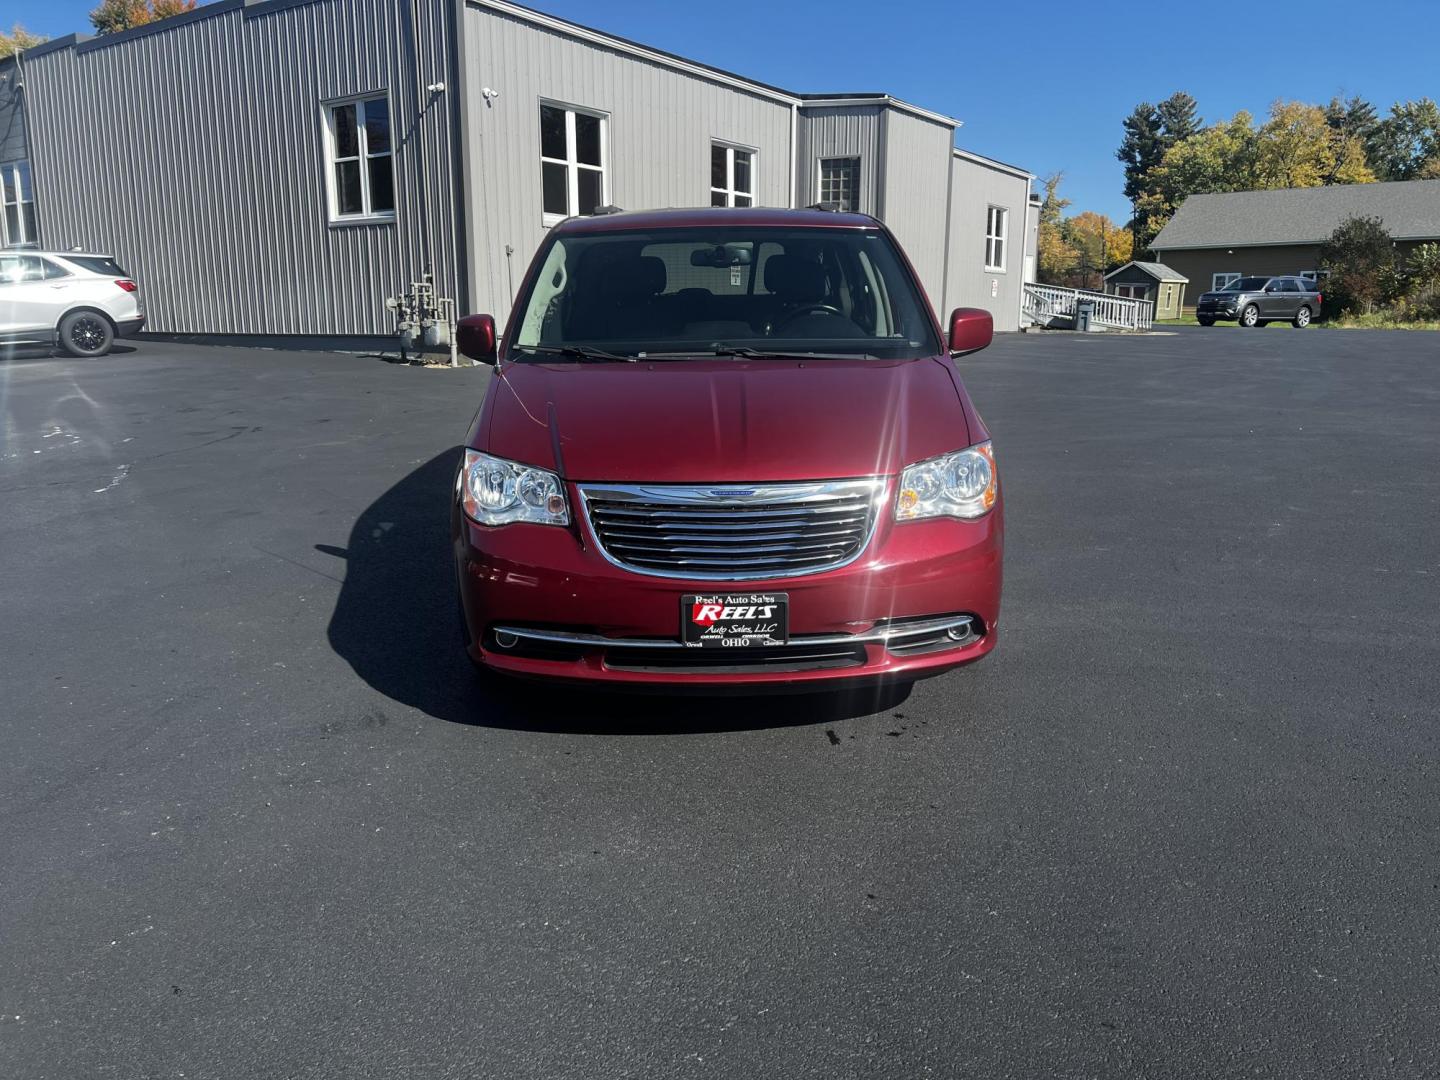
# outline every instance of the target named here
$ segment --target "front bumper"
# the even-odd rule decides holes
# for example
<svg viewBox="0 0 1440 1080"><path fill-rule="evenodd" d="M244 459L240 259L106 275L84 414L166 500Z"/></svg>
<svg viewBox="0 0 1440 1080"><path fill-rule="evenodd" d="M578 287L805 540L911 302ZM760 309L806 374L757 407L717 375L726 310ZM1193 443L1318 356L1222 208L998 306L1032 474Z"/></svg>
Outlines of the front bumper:
<svg viewBox="0 0 1440 1080"><path fill-rule="evenodd" d="M589 527L578 519L567 528L522 523L494 528L476 524L453 506L452 534L470 657L485 666L510 675L625 687L793 689L824 689L836 683L921 679L981 659L996 645L1002 579L1003 519L1001 502L979 521L940 519L896 524L885 510L865 553L848 565L817 574L728 583L655 577L616 567L603 556ZM787 592L790 598L790 643L783 648L756 650L688 649L679 645L681 595L716 591Z"/></svg>

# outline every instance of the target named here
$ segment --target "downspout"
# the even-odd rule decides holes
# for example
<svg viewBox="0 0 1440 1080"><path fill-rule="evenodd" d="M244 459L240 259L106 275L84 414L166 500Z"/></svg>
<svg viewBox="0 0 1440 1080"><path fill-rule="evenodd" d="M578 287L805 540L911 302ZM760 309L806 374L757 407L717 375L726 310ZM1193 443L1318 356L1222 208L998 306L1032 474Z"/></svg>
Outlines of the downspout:
<svg viewBox="0 0 1440 1080"><path fill-rule="evenodd" d="M418 111L411 121L409 133L401 141L411 144L404 148L417 182L415 189L423 271L433 275L434 270L429 192L430 180L426 164L424 121L436 95L427 88L427 82L421 70L416 28L417 22L414 0L400 6L401 33L404 37L404 44L414 58L414 92Z"/></svg>
<svg viewBox="0 0 1440 1080"><path fill-rule="evenodd" d="M1022 327L1025 290L1026 283L1024 279L1025 262L1030 236L1031 197L1033 186L1033 176L1026 179L1025 213L1024 218L1024 231L1022 235L1021 252L1021 277L1020 288L1017 293L1017 330ZM1038 236L1035 258L1038 266Z"/></svg>
<svg viewBox="0 0 1440 1080"><path fill-rule="evenodd" d="M35 148L34 134L29 115L28 92L27 82L24 72L23 49L14 54L16 65L16 84L15 89L20 98L21 127L24 134L26 159L30 168L36 237L37 244L42 234L41 221L45 201L40 198L38 183L38 173L35 167Z"/></svg>
<svg viewBox="0 0 1440 1080"><path fill-rule="evenodd" d="M886 221L886 185L888 169L887 162L889 149L888 140L888 126L889 106L881 105L877 119L877 148L875 166L876 171L875 216L882 221Z"/></svg>
<svg viewBox="0 0 1440 1080"><path fill-rule="evenodd" d="M798 136L798 104L792 102L790 108L791 112L790 121L789 197L789 207L793 209L797 208L798 202L797 190Z"/></svg>
<svg viewBox="0 0 1440 1080"><path fill-rule="evenodd" d="M472 247L467 235L471 201L471 178L469 165L467 120L469 101L469 82L464 56L466 0L457 0L450 6L454 24L452 28L449 60L451 69L449 83L453 90L450 101L451 125L450 149L452 156L451 173L453 215L451 226L451 237L455 263L457 316L473 312L476 298L473 288L475 277L471 256Z"/></svg>
<svg viewBox="0 0 1440 1080"><path fill-rule="evenodd" d="M941 318L948 318L949 305L948 276L952 252L952 221L954 170L954 138L956 129L952 129L951 144L946 153L947 183L947 195L944 224L944 256L942 266L941 314Z"/></svg>

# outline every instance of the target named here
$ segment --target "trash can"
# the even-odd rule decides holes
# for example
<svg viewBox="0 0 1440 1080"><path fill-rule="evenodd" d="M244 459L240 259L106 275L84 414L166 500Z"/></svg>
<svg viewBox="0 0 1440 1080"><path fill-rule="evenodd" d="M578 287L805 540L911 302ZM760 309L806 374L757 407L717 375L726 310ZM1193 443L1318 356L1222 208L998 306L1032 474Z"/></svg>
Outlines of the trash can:
<svg viewBox="0 0 1440 1080"><path fill-rule="evenodd" d="M1090 331L1095 304L1093 300L1083 299L1077 302L1075 324L1075 330L1083 332Z"/></svg>

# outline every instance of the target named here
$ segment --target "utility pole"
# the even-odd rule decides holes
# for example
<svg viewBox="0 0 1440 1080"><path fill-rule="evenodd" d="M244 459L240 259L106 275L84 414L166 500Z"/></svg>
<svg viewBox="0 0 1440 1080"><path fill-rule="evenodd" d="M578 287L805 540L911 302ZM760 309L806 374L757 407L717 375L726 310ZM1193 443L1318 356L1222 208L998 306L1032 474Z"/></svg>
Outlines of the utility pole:
<svg viewBox="0 0 1440 1080"><path fill-rule="evenodd" d="M1108 218L1101 215L1101 238L1100 255L1098 260L1100 277L1097 286L1097 291L1104 292L1104 275L1108 266Z"/></svg>

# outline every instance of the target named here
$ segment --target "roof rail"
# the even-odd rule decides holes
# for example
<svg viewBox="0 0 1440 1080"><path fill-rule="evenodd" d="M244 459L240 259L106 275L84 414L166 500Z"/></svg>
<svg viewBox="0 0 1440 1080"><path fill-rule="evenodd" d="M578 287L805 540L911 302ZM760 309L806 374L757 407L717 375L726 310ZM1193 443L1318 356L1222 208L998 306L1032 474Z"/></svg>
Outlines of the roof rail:
<svg viewBox="0 0 1440 1080"><path fill-rule="evenodd" d="M840 202L836 201L821 201L808 206L807 209L828 212L842 212L842 207Z"/></svg>
<svg viewBox="0 0 1440 1080"><path fill-rule="evenodd" d="M605 216L624 212L623 208L615 205L606 204L594 208L591 213L591 216Z"/></svg>

